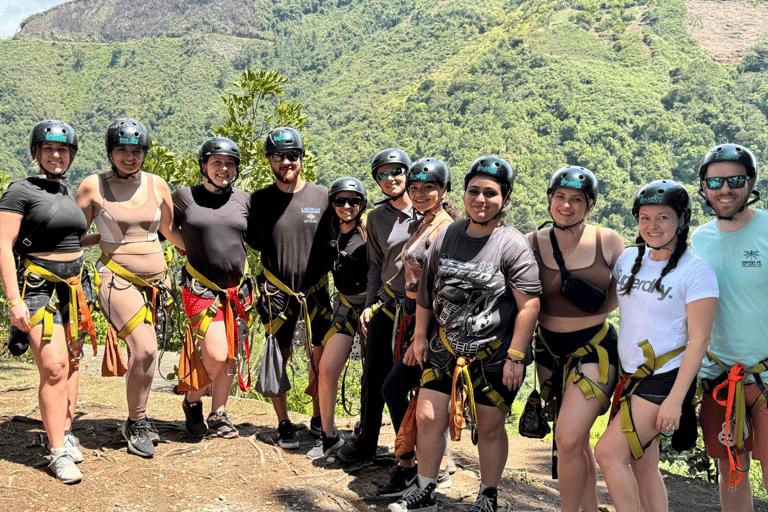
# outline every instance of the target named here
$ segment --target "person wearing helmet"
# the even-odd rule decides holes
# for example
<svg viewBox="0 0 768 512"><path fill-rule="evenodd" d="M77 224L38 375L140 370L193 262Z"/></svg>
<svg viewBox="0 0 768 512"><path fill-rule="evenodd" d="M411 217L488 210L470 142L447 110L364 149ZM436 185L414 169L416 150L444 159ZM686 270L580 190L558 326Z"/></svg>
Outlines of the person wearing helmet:
<svg viewBox="0 0 768 512"><path fill-rule="evenodd" d="M607 315L617 307L616 284L612 277L612 269L624 249L624 242L614 230L588 225L586 220L595 205L598 185L595 175L587 168L576 166L566 166L557 170L552 176L547 190L548 211L554 227L526 234L536 254L542 287L538 325L534 342L538 375L542 384L542 398L557 410L555 436L557 458L553 472L558 478L563 512L597 511L597 466L590 443L590 430L597 417L609 410L611 393L616 382L618 359L616 329L607 322ZM564 376L568 376L567 386L563 387Z"/></svg>
<svg viewBox="0 0 768 512"><path fill-rule="evenodd" d="M366 300L366 279L368 268L365 243L365 225L362 218L367 202L367 195L364 185L355 177L342 177L332 183L328 193L329 202L334 212L331 224L331 239L327 246L327 258L337 291L333 303L333 318L331 327L325 335L322 346L314 349L321 352L318 373L318 393L322 433L315 446L306 455L311 459L326 458L338 450L344 443L344 436L335 428L334 419L339 378L352 349L353 343L361 344L358 321Z"/></svg>
<svg viewBox="0 0 768 512"><path fill-rule="evenodd" d="M536 261L529 244L520 232L502 222L501 213L510 200L513 182L513 169L506 160L494 156L483 156L472 163L465 178L464 205L469 219L453 223L438 234L428 251L418 288L413 356L423 368L417 411L418 483L399 501L388 506L390 511L437 511L435 496L440 460L445 448L444 430L449 426L452 439L459 440L463 426L464 396L471 417L473 441L477 441L482 485L471 511L497 511L497 490L508 451L508 443L504 425L505 418L525 375L524 355L529 349L539 307L538 298L541 288Z"/></svg>
<svg viewBox="0 0 768 512"><path fill-rule="evenodd" d="M113 352L119 351L117 339L122 339L127 344L130 356L127 364L126 389L129 414L121 429L130 452L148 458L154 456L154 444L159 441L159 435L145 414L152 382L158 342L155 321L166 331L165 307L172 302L164 257L158 231L180 249L185 247L180 232L173 222L173 205L169 188L163 178L141 171L149 146L149 135L143 124L128 118L118 118L111 122L106 131L105 144L112 170L86 177L77 191L77 202L85 215L88 228L93 221L99 234L86 236L83 243L99 245L102 252L97 268L101 281L99 296L102 311L108 322L108 341Z"/></svg>
<svg viewBox="0 0 768 512"><path fill-rule="evenodd" d="M276 182L252 193L246 242L251 248L260 251L264 272L256 278L260 294L256 306L268 337L268 343L277 343L281 351L284 370L292 351L292 345L304 346L310 356L310 380L314 379L321 352L312 348L322 346L323 339L330 326L332 311L328 289L327 266L320 264L329 238L332 212L328 207L328 190L322 186L306 182L301 175L305 147L301 135L291 127L277 127L267 134L264 143L265 152ZM271 399L278 419L278 445L284 449L298 449L300 444L288 415L286 397L287 389ZM313 402L313 418L320 417L319 403L315 395Z"/></svg>
<svg viewBox="0 0 768 512"><path fill-rule="evenodd" d="M369 213L366 224L367 238L367 254L369 265L367 280L367 298L360 322L361 331L366 337L365 355L361 389L361 409L359 434L338 451L338 458L344 463L351 464L370 458L376 453L384 405L382 386L393 365L392 337L400 302L405 297L405 273L400 256L403 247L411 233L413 209L409 198L406 194L406 172L413 162L402 149L388 148L377 153L372 160L371 169L372 176L386 197L382 204Z"/></svg>
<svg viewBox="0 0 768 512"><path fill-rule="evenodd" d="M594 450L616 511L645 510L667 510L668 505L666 489L659 469L659 436L673 434L672 445L677 449L689 449L695 440L695 413L691 404L696 388L696 376L707 348L718 298L717 280L711 268L688 248L688 235L691 210L687 191L682 185L670 180L656 180L642 187L635 197L632 212L638 222L639 234L636 244L622 253L613 269L618 291L620 324L618 346L620 361L624 376L616 392L621 398L613 407L614 414Z"/></svg>
<svg viewBox="0 0 768 512"><path fill-rule="evenodd" d="M185 425L187 434L196 440L211 432L221 438L236 438L240 434L227 416L226 406L238 364L227 354L239 354L240 336L238 327L249 328L249 316L246 312L250 307L254 285L246 266L247 260L245 241L250 203L250 194L232 187L239 174L240 152L235 142L225 137L213 137L204 141L199 150L199 165L203 180L202 184L179 189L172 194L174 209L174 223L179 227L186 249L187 262L182 271L182 299L192 334L199 343L205 372L211 381L212 398L211 413L204 420L202 399L206 386L189 386L182 405L186 420ZM186 374L180 369L180 376L183 380ZM192 345L188 350L197 350Z"/></svg>
<svg viewBox="0 0 768 512"><path fill-rule="evenodd" d="M95 347L95 332L84 294L85 289L90 290L87 274L81 274L84 258L80 239L86 230L86 219L62 179L72 163L78 148L78 141L74 130L69 124L56 120L44 120L35 125L30 136L30 155L39 168L36 176L11 183L0 202L0 278L7 302L10 323L9 350L13 355L22 355L30 345L40 374L39 407L50 450L50 468L60 482L71 484L81 481L82 473L74 464L83 461L78 438L72 434L79 378L78 361L82 354L82 341L78 339L78 330L90 335ZM77 312L61 306L69 303L73 298L78 306ZM68 343L65 329L74 334L72 343Z"/></svg>
<svg viewBox="0 0 768 512"><path fill-rule="evenodd" d="M707 357L700 372L705 391L700 412L700 420L708 455L719 460L721 506L724 511L752 511L751 486L747 472L739 482L740 469L748 467L750 457L761 462L764 486L768 489L768 411L765 382L768 378L768 310L765 306L765 291L768 287L768 265L761 265L761 258L768 254L768 213L750 206L760 195L754 190L757 173L757 161L750 150L737 144L723 144L715 147L706 154L699 172L699 193L717 218L696 229L692 237L692 245L697 254L715 270L721 292ZM728 379L729 373L740 364L747 370L741 387L731 384L735 389L733 405L720 405L715 398L715 387ZM731 422L726 430L726 412L730 413ZM747 410L743 419L737 410ZM728 394L723 388L720 399ZM727 440L729 446L720 441Z"/></svg>
<svg viewBox="0 0 768 512"><path fill-rule="evenodd" d="M402 250L401 258L405 273L405 292L404 313L398 329L394 353L395 364L384 382L382 393L389 410L395 432L399 432L409 404L408 394L414 388L418 388L422 371L413 357L412 341L418 283L428 248L440 231L459 218L460 214L445 198L451 187L451 176L446 164L437 158L423 158L413 163L406 173L406 188L417 218L412 229L413 233ZM378 491L380 497L401 497L414 482L417 474L415 452L411 450L401 456L386 485ZM446 459L437 481L441 487L450 487L451 483L448 461Z"/></svg>

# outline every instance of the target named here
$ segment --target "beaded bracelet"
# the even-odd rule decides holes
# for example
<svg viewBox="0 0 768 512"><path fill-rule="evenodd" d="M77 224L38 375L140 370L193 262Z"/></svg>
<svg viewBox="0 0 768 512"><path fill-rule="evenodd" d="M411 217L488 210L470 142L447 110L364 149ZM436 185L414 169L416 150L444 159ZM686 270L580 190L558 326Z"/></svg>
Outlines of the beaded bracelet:
<svg viewBox="0 0 768 512"><path fill-rule="evenodd" d="M525 357L525 354L522 352L513 348L509 348L508 350L508 354L516 356L522 359L526 358Z"/></svg>
<svg viewBox="0 0 768 512"><path fill-rule="evenodd" d="M19 298L12 300L7 301L7 305L9 309L16 305L21 303L23 302L23 298L19 297Z"/></svg>

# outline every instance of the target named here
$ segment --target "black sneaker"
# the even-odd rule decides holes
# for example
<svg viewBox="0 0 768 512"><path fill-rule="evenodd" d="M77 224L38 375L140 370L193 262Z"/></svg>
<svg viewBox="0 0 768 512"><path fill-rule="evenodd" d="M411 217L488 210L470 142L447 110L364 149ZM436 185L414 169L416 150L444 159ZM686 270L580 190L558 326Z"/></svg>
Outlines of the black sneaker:
<svg viewBox="0 0 768 512"><path fill-rule="evenodd" d="M129 418L122 424L121 431L123 436L128 443L128 449L133 453L146 458L151 458L154 454L154 445L150 438L150 426L146 418L134 422Z"/></svg>
<svg viewBox="0 0 768 512"><path fill-rule="evenodd" d="M478 494L477 498L471 509L471 512L497 512L498 508L497 501L497 495L498 493L497 488L487 487L485 490Z"/></svg>
<svg viewBox="0 0 768 512"><path fill-rule="evenodd" d="M315 447L307 453L307 457L313 460L323 458L327 458L335 453L345 442L344 437L341 433L337 431L335 436L326 436L323 431L320 439L316 441Z"/></svg>
<svg viewBox="0 0 768 512"><path fill-rule="evenodd" d="M410 468L397 465L391 473L388 483L384 487L380 489L378 495L381 497L385 497L398 498L403 496L407 490L417 482L417 466Z"/></svg>
<svg viewBox="0 0 768 512"><path fill-rule="evenodd" d="M185 430L189 436L195 439L201 439L208 433L208 426L203 417L203 405L201 401L189 403L185 397L182 404L186 419L185 424Z"/></svg>
<svg viewBox="0 0 768 512"><path fill-rule="evenodd" d="M209 431L213 431L219 437L227 439L231 439L239 437L239 432L229 419L225 410L217 413L212 412L208 417L206 424L207 423Z"/></svg>
<svg viewBox="0 0 768 512"><path fill-rule="evenodd" d="M403 495L402 499L388 506L389 512L408 512L412 511L425 512L437 512L437 503L435 497L435 491L436 487L435 483L430 483L423 490L417 485L412 487Z"/></svg>
<svg viewBox="0 0 768 512"><path fill-rule="evenodd" d="M338 458L343 462L347 464L353 464L371 458L376 454L375 449L371 451L363 448L362 443L359 438L358 438L343 446L337 453Z"/></svg>
<svg viewBox="0 0 768 512"><path fill-rule="evenodd" d="M300 445L299 441L295 433L293 424L287 419L280 422L278 426L278 436L277 445L284 449L298 449Z"/></svg>
<svg viewBox="0 0 768 512"><path fill-rule="evenodd" d="M321 418L320 416L316 416L311 418L310 422L310 426L309 430L310 434L316 438L320 438L323 432L322 427Z"/></svg>

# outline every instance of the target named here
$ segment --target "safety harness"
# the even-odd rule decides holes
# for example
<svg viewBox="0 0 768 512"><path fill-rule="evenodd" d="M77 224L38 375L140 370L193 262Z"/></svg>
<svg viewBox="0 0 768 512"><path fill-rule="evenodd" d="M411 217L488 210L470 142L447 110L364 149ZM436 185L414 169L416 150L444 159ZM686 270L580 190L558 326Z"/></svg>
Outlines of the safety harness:
<svg viewBox="0 0 768 512"><path fill-rule="evenodd" d="M97 340L90 308L82 287L82 268L80 275L67 278L61 278L26 258L23 263L25 270L25 277L21 295L23 300L27 286L27 275L33 274L47 281L57 283L66 283L70 290L68 307L69 317L65 330L65 334L70 360L74 367L78 367L78 361L83 358L82 342L79 336L79 330L90 337L94 355L97 353ZM49 343L52 339L54 320L53 315L60 308L55 286L47 304L32 315L30 321L30 329L35 327L42 322L43 327L42 340Z"/></svg>
<svg viewBox="0 0 768 512"><path fill-rule="evenodd" d="M252 305L247 299L243 286L250 277L247 261L241 280L237 286L223 289L218 286L195 269L187 261L185 268L189 275L205 287L214 292L215 300L210 306L189 318L187 324L187 330L191 333L191 326L200 323L196 337L198 342L202 342L213 319L221 308L223 308L227 343L227 361L224 371L231 360L234 368L230 376L237 370L239 387L244 392L248 392L251 388L250 355L250 342L249 333L253 320ZM246 331L241 342L239 323L243 323ZM246 363L247 383L243 378L243 363ZM185 337L185 345L193 340L191 335ZM190 354L194 347L185 347L185 353ZM186 376L189 372L183 373L180 366L179 371L180 376Z"/></svg>
<svg viewBox="0 0 768 512"><path fill-rule="evenodd" d="M501 395L488 384L482 368L479 376L473 380L471 376L470 369L472 364L483 360L492 355L502 344L501 339L496 339L487 344L485 348L472 357L458 356L450 345L444 329L439 327L439 338L446 350L456 358L456 365L453 371L449 419L449 427L452 440L456 441L460 440L462 430L466 424L466 420L469 420L473 444L477 444L477 415L475 397L475 389L486 394L490 401L502 412L506 415L510 409ZM422 387L432 380L440 379L443 373L437 367L424 370L421 380Z"/></svg>
<svg viewBox="0 0 768 512"><path fill-rule="evenodd" d="M744 381L751 374L754 378L757 386L761 393L750 409L752 416L756 415L759 407L765 403L768 396L768 391L760 375L761 372L768 371L768 358L764 359L752 367L747 367L740 363L729 367L708 350L706 354L707 358L725 370L721 376L715 379L702 379L702 387L707 392L711 392L715 401L726 409L722 440L728 451L729 459L729 485L731 489L735 488L741 480L744 473L748 471L749 467L743 468L736 451L744 449L744 442L748 435L744 431L746 420L746 404L744 390ZM727 398L722 400L718 398L719 392L727 387ZM732 422L734 432L730 432Z"/></svg>
<svg viewBox="0 0 768 512"><path fill-rule="evenodd" d="M356 330L349 320L345 318L333 324L323 339L322 343L323 345L334 335L344 328L354 337ZM350 304L348 300L341 292L337 292L338 297L340 302L354 312L354 307Z"/></svg>
<svg viewBox="0 0 768 512"><path fill-rule="evenodd" d="M641 458L644 452L661 433L657 434L644 445L641 442L637 433L632 415L630 398L634 393L642 380L654 374L655 370L662 367L672 359L680 354L685 350L685 345L656 357L653 348L648 340L638 343L646 359L632 375L626 375L621 372L621 378L615 390L611 412L611 419L619 408L622 431L627 439L633 459L637 460Z"/></svg>
<svg viewBox="0 0 768 512"><path fill-rule="evenodd" d="M310 312L307 301L307 298L325 287L328 283L328 279L327 274L324 274L319 281L305 292L295 292L283 283L272 273L268 270L264 269L263 274L267 280L281 291L296 299L300 308L299 314L304 320L306 327L306 331L305 342L308 349L311 349L311 321L319 314L329 320L333 319L330 311L316 304L314 308ZM270 317L269 322L264 324L265 333L275 335L293 312L291 304L285 310L285 311L275 318L272 317L272 309L270 304L269 311ZM271 296L278 292L271 293L264 291L269 302Z"/></svg>

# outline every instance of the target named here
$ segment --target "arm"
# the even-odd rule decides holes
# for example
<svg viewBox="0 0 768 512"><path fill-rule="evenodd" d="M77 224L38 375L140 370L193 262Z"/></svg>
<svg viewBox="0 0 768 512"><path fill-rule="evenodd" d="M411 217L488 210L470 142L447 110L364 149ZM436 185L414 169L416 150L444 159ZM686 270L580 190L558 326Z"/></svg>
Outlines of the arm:
<svg viewBox="0 0 768 512"><path fill-rule="evenodd" d="M404 358L404 363L412 366L418 363L423 369L429 350L429 342L428 335L430 326L432 319L432 309L425 308L417 304L415 316L414 342L412 345L412 357L408 357L408 362Z"/></svg>
<svg viewBox="0 0 768 512"><path fill-rule="evenodd" d="M159 225L159 230L165 238L169 240L173 245L184 250L185 246L179 227L174 223L173 216L173 203L170 191L166 182L160 176L154 176L155 190L156 196L160 197L159 202L161 210L161 217Z"/></svg>
<svg viewBox="0 0 768 512"><path fill-rule="evenodd" d="M515 319L515 324L510 349L524 354L527 350L531 342L539 311L539 298L536 296L525 294L513 288L513 295L517 304L518 312ZM523 365L514 363L508 360L504 363L503 376L503 382L510 390L514 388L519 388L523 382L524 374ZM511 359L521 359L518 355L508 354Z"/></svg>
<svg viewBox="0 0 768 512"><path fill-rule="evenodd" d="M13 253L13 246L18 236L23 216L17 213L2 211L0 215L0 278L7 301L12 301L21 297L16 276L17 270ZM9 308L9 315L12 325L25 332L29 332L30 315L26 306L22 301Z"/></svg>
<svg viewBox="0 0 768 512"><path fill-rule="evenodd" d="M87 247L99 244L100 240L100 234L96 233L87 233L95 217L96 201L94 200L98 177L97 175L92 175L83 180L76 194L76 202L83 212L86 218L86 224L87 226L85 234L81 237L81 246Z"/></svg>
<svg viewBox="0 0 768 512"><path fill-rule="evenodd" d="M674 384L668 396L661 405L657 414L656 429L663 432L668 427L674 429L678 428L684 398L699 370L710 341L710 335L716 310L718 298L713 297L692 301L686 305L689 340L682 359L680 368Z"/></svg>
<svg viewBox="0 0 768 512"><path fill-rule="evenodd" d="M603 255L605 260L609 265L611 269L613 269L619 257L625 251L625 244L619 235L613 230L602 228L601 232L603 239ZM612 278L607 293L606 304L601 307L601 311L606 312L614 311L618 307L617 288L617 282L614 276Z"/></svg>

